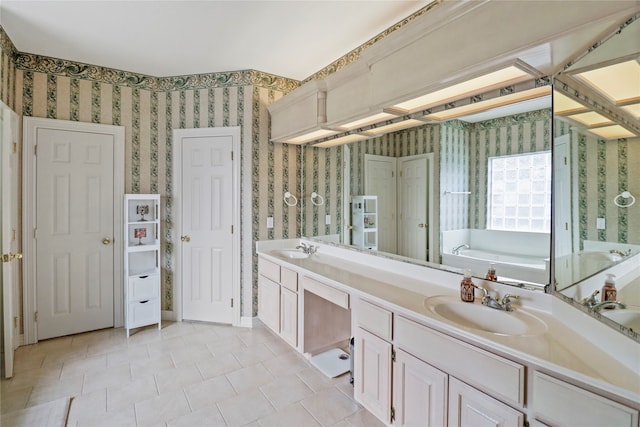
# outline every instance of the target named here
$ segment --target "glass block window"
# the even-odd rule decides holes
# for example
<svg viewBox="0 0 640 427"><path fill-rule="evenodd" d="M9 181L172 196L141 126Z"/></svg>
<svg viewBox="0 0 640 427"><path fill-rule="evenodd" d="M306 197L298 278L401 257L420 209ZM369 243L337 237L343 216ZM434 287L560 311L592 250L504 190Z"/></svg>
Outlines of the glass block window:
<svg viewBox="0 0 640 427"><path fill-rule="evenodd" d="M497 230L541 232L549 233L551 229L551 178L552 172L551 151L502 156L488 158L488 215L487 228Z"/></svg>

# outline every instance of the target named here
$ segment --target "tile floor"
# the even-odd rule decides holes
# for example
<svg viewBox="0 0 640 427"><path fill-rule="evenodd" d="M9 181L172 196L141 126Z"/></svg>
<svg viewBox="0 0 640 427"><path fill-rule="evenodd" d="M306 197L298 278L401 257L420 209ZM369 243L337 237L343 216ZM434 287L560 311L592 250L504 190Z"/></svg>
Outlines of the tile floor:
<svg viewBox="0 0 640 427"><path fill-rule="evenodd" d="M293 426L382 426L380 422L353 400L353 390L347 374L335 379L327 378L303 357L262 325L251 329L209 324L164 322L161 332L155 326L139 330L127 339L123 329L109 329L43 341L34 345L20 347L16 353L14 378L1 381L1 412L5 413L67 396L74 396L69 416L69 426L253 426Z"/></svg>

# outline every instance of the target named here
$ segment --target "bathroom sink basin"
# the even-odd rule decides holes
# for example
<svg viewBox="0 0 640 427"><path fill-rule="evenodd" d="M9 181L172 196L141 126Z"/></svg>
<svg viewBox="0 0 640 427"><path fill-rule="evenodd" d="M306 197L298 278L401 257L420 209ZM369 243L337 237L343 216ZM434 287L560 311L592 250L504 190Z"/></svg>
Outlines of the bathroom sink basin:
<svg viewBox="0 0 640 427"><path fill-rule="evenodd" d="M626 327L640 332L640 310L626 309L615 309L611 310L603 309L600 313L604 316Z"/></svg>
<svg viewBox="0 0 640 427"><path fill-rule="evenodd" d="M518 336L537 335L543 333L547 330L546 324L536 317L518 308L510 312L495 309L482 305L478 301L474 303L467 303L450 296L436 296L425 299L425 306L438 316L461 327L478 330L504 336Z"/></svg>
<svg viewBox="0 0 640 427"><path fill-rule="evenodd" d="M281 250L278 250L274 251L276 255L286 258L293 259L301 259L308 258L310 254L307 254L299 250L293 249L285 249Z"/></svg>

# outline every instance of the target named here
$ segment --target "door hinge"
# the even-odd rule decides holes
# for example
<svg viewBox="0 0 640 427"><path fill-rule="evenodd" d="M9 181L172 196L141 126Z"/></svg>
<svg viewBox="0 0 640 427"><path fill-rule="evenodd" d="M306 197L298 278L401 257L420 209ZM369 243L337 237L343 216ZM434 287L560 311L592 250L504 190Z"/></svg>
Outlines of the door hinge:
<svg viewBox="0 0 640 427"><path fill-rule="evenodd" d="M17 235L17 233L15 229L12 229L12 239L10 240L15 241L16 241Z"/></svg>
<svg viewBox="0 0 640 427"><path fill-rule="evenodd" d="M396 360L396 351L393 349L392 348L391 354L391 358L392 362L395 362Z"/></svg>
<svg viewBox="0 0 640 427"><path fill-rule="evenodd" d="M37 240L37 228L34 228L33 236L35 240L36 238Z"/></svg>
<svg viewBox="0 0 640 427"><path fill-rule="evenodd" d="M564 160L564 165L567 165L567 158L565 155Z"/></svg>
<svg viewBox="0 0 640 427"><path fill-rule="evenodd" d="M234 227L235 226L231 225L231 234L234 234Z"/></svg>
<svg viewBox="0 0 640 427"><path fill-rule="evenodd" d="M14 329L17 329L18 327L18 317L16 316L14 316Z"/></svg>
<svg viewBox="0 0 640 427"><path fill-rule="evenodd" d="M38 311L35 311L34 314L34 318L35 322L38 322Z"/></svg>
<svg viewBox="0 0 640 427"><path fill-rule="evenodd" d="M234 153L232 150L231 155L231 159L233 162L234 158Z"/></svg>
<svg viewBox="0 0 640 427"><path fill-rule="evenodd" d="M39 146L35 145L34 148L34 155L37 156L37 147Z"/></svg>
<svg viewBox="0 0 640 427"><path fill-rule="evenodd" d="M17 153L17 142L13 142L12 149L12 150L14 154Z"/></svg>
<svg viewBox="0 0 640 427"><path fill-rule="evenodd" d="M395 408L393 407L391 407L391 412L390 414L391 422L395 421Z"/></svg>
<svg viewBox="0 0 640 427"><path fill-rule="evenodd" d="M394 175L394 173L392 170L391 172L391 176L393 179Z"/></svg>
<svg viewBox="0 0 640 427"><path fill-rule="evenodd" d="M231 304L230 305L232 309L234 306L234 301L232 297L231 299Z"/></svg>

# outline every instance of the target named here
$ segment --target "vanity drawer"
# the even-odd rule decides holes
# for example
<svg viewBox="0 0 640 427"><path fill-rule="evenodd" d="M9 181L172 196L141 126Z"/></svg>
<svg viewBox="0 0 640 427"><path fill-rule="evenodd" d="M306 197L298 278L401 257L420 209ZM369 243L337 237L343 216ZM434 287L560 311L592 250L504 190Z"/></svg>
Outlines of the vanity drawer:
<svg viewBox="0 0 640 427"><path fill-rule="evenodd" d="M556 426L624 426L633 427L638 426L638 411L622 405L600 396L536 371L533 376L533 403L535 411L535 417L542 422Z"/></svg>
<svg viewBox="0 0 640 427"><path fill-rule="evenodd" d="M293 271L283 267L281 267L280 272L281 279L280 284L286 288L292 291L297 292L298 288L298 283L297 272Z"/></svg>
<svg viewBox="0 0 640 427"><path fill-rule="evenodd" d="M277 283L280 283L281 277L280 278L281 273L281 269L280 265L265 259L259 256L258 263L258 270L259 274L264 276L268 278Z"/></svg>
<svg viewBox="0 0 640 427"><path fill-rule="evenodd" d="M146 300L128 303L128 324L130 328L133 328L149 324L160 322L159 316L160 312L159 307L159 301L158 297L153 299Z"/></svg>
<svg viewBox="0 0 640 427"><path fill-rule="evenodd" d="M304 276L303 281L303 288L308 291L313 293L345 309L349 309L349 294L345 292L310 278Z"/></svg>
<svg viewBox="0 0 640 427"><path fill-rule="evenodd" d="M448 336L400 316L396 316L394 327L394 343L399 347L430 364L470 384L478 386L490 393L519 405L524 405L525 367L521 365Z"/></svg>
<svg viewBox="0 0 640 427"><path fill-rule="evenodd" d="M155 274L150 275L146 275L131 277L129 278L128 301L137 301L146 299L157 298L159 297L159 275Z"/></svg>
<svg viewBox="0 0 640 427"><path fill-rule="evenodd" d="M392 313L389 311L363 300L359 300L356 305L357 317L357 322L360 327L388 341L392 340Z"/></svg>

